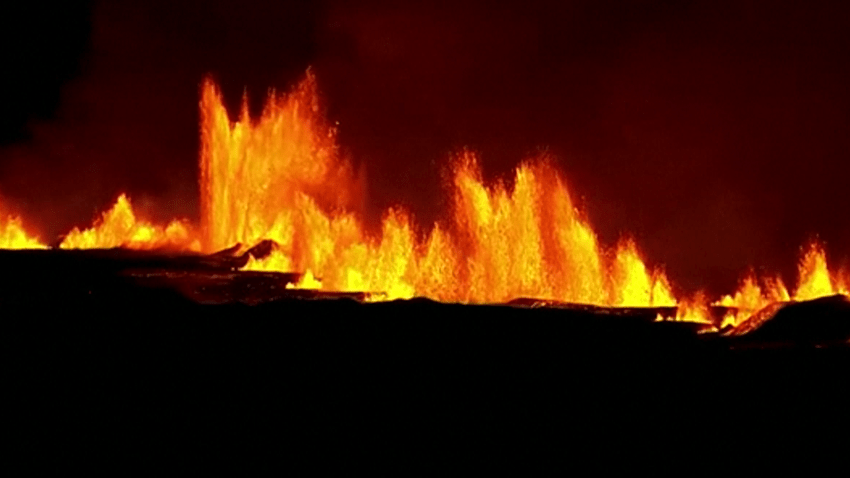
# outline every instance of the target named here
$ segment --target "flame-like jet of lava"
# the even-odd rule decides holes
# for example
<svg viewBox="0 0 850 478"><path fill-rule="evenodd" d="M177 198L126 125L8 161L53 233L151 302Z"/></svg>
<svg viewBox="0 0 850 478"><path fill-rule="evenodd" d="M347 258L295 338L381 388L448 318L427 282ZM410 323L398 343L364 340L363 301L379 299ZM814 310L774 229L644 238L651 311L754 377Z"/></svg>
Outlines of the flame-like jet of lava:
<svg viewBox="0 0 850 478"><path fill-rule="evenodd" d="M250 255L246 269L305 273L296 288L370 293L373 301L421 296L447 302L502 303L519 297L619 307L678 306L674 320L710 322L710 300L701 291L690 297L675 297L669 280L660 268L647 266L634 241L627 238L610 248L600 244L590 224L575 205L563 177L546 156L521 163L507 182L485 182L476 156L470 152L459 153L449 165L446 187L451 206L442 220L423 231L404 208L386 210L378 233L367 233L359 213L364 199L363 179L339 153L333 130L320 112L315 76L309 73L289 95L271 94L259 118L251 118L245 98L238 120L231 121L216 85L210 80L203 82L200 105L201 121L200 183L201 197L200 231L184 220L175 220L163 227L138 218L125 194L120 195L114 205L86 230L74 229L63 238L60 248L123 248L215 252L239 244L248 247L270 238L276 245L262 260ZM744 276L737 291L713 303L730 309L723 323L736 325L771 303L810 299L837 294L850 295L850 269L830 270L823 245L815 241L801 251L796 288L788 289L778 276L757 277L752 270ZM0 219L0 249L45 248L44 244L28 234L19 218Z"/></svg>
<svg viewBox="0 0 850 478"><path fill-rule="evenodd" d="M839 277L830 273L827 263L826 256L823 246L814 241L804 250L798 267L799 273L799 281L798 286L794 294L794 299L799 301L814 299L820 297L837 294L842 292L839 288Z"/></svg>
<svg viewBox="0 0 850 478"><path fill-rule="evenodd" d="M327 125L319 110L315 78L309 70L306 79L288 95L271 94L260 118L252 123L245 98L239 121L231 122L215 83L210 80L204 81L201 100L201 149L200 162L201 217L204 250L209 252L226 248L238 243L254 243L267 237L286 237L296 233L293 229L294 213L320 206L327 208L350 208L362 200L362 189L347 162L340 160L335 140L335 130ZM316 245L318 237L303 239ZM342 223L331 227L346 228ZM303 228L297 232L312 232ZM290 242L302 239L293 237Z"/></svg>
<svg viewBox="0 0 850 478"><path fill-rule="evenodd" d="M591 226L576 208L562 177L545 157L522 163L508 183L485 184L475 155L465 151L451 163L449 191L452 206L446 220L433 225L428 234L417 234L410 213L400 209L386 211L379 235L369 236L351 207L361 199L362 187L346 162L338 155L333 133L319 113L315 79L310 73L290 95L271 95L260 118L250 119L245 101L238 121L231 122L216 86L210 81L204 83L201 104L201 177L204 247L210 251L271 238L279 245L265 260L250 259L247 269L310 272L309 287L328 290L384 292L377 298L428 297L443 301L472 302L504 302L521 296L611 306L664 306L681 304L677 320L706 320L709 301L703 293L678 301L663 271L647 267L633 240L623 240L610 251L600 245ZM736 322L772 302L807 299L847 292L847 272L830 273L822 246L813 243L801 257L798 284L792 297L779 276L758 278L751 271L741 283L739 290L715 303L737 309Z"/></svg>
<svg viewBox="0 0 850 478"><path fill-rule="evenodd" d="M724 319L726 323L738 324L755 312L772 303L791 300L802 301L839 294L850 295L848 288L847 272L841 269L831 272L828 266L826 253L822 244L814 241L801 250L801 255L798 265L798 282L793 294L789 294L788 290L779 277L763 277L760 281L752 270L746 275L735 294L723 297L717 304L736 308L737 313Z"/></svg>
<svg viewBox="0 0 850 478"><path fill-rule="evenodd" d="M42 244L37 238L29 235L25 230L21 219L16 216L10 216L5 219L0 218L0 249L43 249L47 246Z"/></svg>
<svg viewBox="0 0 850 478"><path fill-rule="evenodd" d="M133 249L143 249L166 248L178 250L199 250L200 245L187 221L174 220L164 227L155 225L138 219L128 198L123 194L118 197L112 208L103 214L92 227L81 231L76 228L69 232L61 243L59 248L68 249L83 249L123 247Z"/></svg>
<svg viewBox="0 0 850 478"><path fill-rule="evenodd" d="M350 208L361 189L349 165L338 156L333 133L318 112L315 79L310 75L288 96L271 95L260 118L251 119L244 105L239 120L231 123L216 87L209 81L204 84L201 103L202 129L201 178L204 248L211 252L237 243L248 244L270 238L280 246L266 260L249 262L248 269L309 271L321 280L321 287L329 290L383 292L386 298L423 296L445 301L474 302L501 302L524 296L603 305L643 306L676 304L667 279L662 272L649 270L632 241L624 241L612 251L604 251L587 221L579 214L559 173L544 158L518 166L511 187L484 184L475 156L466 152L454 161L451 188L453 206L450 222L434 225L425 237L417 237L410 213L396 208L385 213L379 237L369 237L359 218Z"/></svg>

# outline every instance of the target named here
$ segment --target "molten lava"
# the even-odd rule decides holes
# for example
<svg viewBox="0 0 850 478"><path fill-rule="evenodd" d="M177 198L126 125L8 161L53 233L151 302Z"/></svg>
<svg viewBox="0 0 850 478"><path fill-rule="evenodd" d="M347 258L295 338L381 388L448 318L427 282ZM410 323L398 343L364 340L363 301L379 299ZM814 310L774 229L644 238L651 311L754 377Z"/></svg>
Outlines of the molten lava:
<svg viewBox="0 0 850 478"><path fill-rule="evenodd" d="M10 216L4 219L0 217L0 249L43 249L47 247L38 240L38 239L29 235L24 229L23 223L19 217L14 216Z"/></svg>
<svg viewBox="0 0 850 478"><path fill-rule="evenodd" d="M82 231L76 228L69 232L61 243L59 248L68 249L82 249L123 247L136 249L170 248L168 249L197 251L200 247L199 241L195 238L187 221L174 220L165 227L157 226L144 221L138 220L126 195L122 194L118 198L114 206L101 217L92 227Z"/></svg>
<svg viewBox="0 0 850 478"><path fill-rule="evenodd" d="M271 94L259 120L252 122L248 115L247 97L243 102L240 120L232 124L215 84L208 80L203 85L201 101L201 150L200 161L201 219L204 251L220 250L238 243L254 243L267 237L281 238L293 235L294 214L319 206L326 208L350 208L362 200L362 188L348 164L339 158L333 129L327 126L319 110L315 79L309 71L307 77L289 96ZM314 235L306 240L316 247L324 231L302 229L298 232Z"/></svg>
<svg viewBox="0 0 850 478"><path fill-rule="evenodd" d="M728 323L738 324L753 313L772 303L791 300L801 301L839 294L850 295L848 287L847 272L844 270L830 271L827 264L826 254L822 245L816 242L812 242L802 250L801 257L798 266L798 282L793 294L789 294L788 290L779 277L766 277L759 280L752 271L743 279L736 294L723 297L718 304L737 308L737 314L724 320Z"/></svg>
<svg viewBox="0 0 850 478"><path fill-rule="evenodd" d="M473 302L502 302L522 296L604 305L635 306L676 305L668 281L663 272L647 268L633 241L623 241L614 251L604 251L588 223L578 213L562 178L544 158L517 167L512 188L484 184L475 156L467 152L455 160L452 177L453 212L446 223L434 225L425 237L417 235L409 212L398 209L387 211L379 237L370 237L352 208L362 188L349 165L338 156L333 130L326 126L316 104L315 80L311 75L289 96L272 95L260 118L251 120L244 105L239 120L231 123L215 85L205 82L202 95L202 151L201 155L203 248L210 253L238 243L251 244L269 238L279 246L267 259L249 262L249 270L307 271L320 279L323 290L381 292L386 299L422 296L444 301Z"/></svg>
<svg viewBox="0 0 850 478"><path fill-rule="evenodd" d="M677 297L662 268L647 265L634 241L627 238L610 248L601 244L586 218L577 210L563 177L545 156L522 163L507 183L485 183L476 155L466 151L450 162L447 189L451 206L444 219L423 230L403 208L386 210L379 233L369 233L363 225L364 180L338 152L335 129L329 126L320 112L315 78L309 71L305 80L287 95L271 94L259 118L251 118L245 99L238 120L231 121L215 83L204 81L200 101L201 123L200 179L201 217L199 229L182 219L161 227L138 218L125 194L90 229L70 231L61 243L61 248L164 248L212 253L239 244L248 247L268 238L276 243L271 253L262 259L250 258L245 269L305 273L295 287L347 292L366 291L374 301L419 296L450 302L477 303L505 302L521 297L620 307L679 306L674 320L709 322L710 301L704 293ZM791 294L779 277L758 277L751 271L743 278L737 291L713 303L730 309L723 322L735 325L765 306L778 301L805 300L850 291L850 270L829 270L823 245L814 242L801 252L798 283ZM0 248L46 247L26 233L19 218L0 220Z"/></svg>

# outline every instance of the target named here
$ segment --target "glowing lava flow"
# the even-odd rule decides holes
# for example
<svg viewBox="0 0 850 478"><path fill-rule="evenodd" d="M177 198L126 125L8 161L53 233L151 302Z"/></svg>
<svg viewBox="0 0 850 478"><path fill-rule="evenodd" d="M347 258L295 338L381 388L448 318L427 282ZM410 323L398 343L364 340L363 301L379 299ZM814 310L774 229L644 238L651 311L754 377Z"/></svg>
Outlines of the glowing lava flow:
<svg viewBox="0 0 850 478"><path fill-rule="evenodd" d="M827 264L825 252L822 246L813 242L803 253L799 266L799 283L794 295L794 300L809 300L839 293L847 293L846 287L838 273L834 275L830 273Z"/></svg>

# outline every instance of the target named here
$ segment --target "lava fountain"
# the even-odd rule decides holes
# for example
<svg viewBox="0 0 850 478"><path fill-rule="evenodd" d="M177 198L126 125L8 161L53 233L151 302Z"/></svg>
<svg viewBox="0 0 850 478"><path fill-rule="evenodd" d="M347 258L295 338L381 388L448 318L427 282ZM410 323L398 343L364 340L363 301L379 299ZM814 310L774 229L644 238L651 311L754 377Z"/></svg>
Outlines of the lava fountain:
<svg viewBox="0 0 850 478"><path fill-rule="evenodd" d="M249 261L247 269L308 272L311 286L333 291L371 291L389 299L422 296L442 301L473 303L506 302L519 296L609 306L665 306L687 304L679 318L702 316L709 302L703 293L678 301L663 270L647 266L634 241L626 238L610 250L602 247L586 218L577 210L562 176L547 157L536 158L518 165L509 183L485 184L475 155L466 151L455 156L449 167L451 208L445 219L421 233L408 211L398 208L386 211L378 237L367 234L353 206L362 200L362 181L338 153L334 131L319 112L315 77L309 74L289 95L271 94L260 118L250 118L245 100L238 121L231 121L214 82L204 82L201 98L201 173L203 246L208 252L270 238L279 246L266 259ZM823 247L814 243L803 256L795 299L802 300L847 291L846 273L829 274ZM751 273L735 294L722 298L718 304L739 308L741 315L791 297L778 277L757 278Z"/></svg>
<svg viewBox="0 0 850 478"><path fill-rule="evenodd" d="M433 225L427 234L417 234L410 212L398 208L385 212L380 237L370 237L351 208L362 188L350 165L338 156L333 131L318 112L315 78L311 74L288 96L271 95L260 118L251 119L244 104L239 120L231 123L215 85L207 80L203 87L201 103L202 128L201 175L203 245L208 252L270 238L279 246L268 258L248 264L250 269L311 272L327 290L382 292L387 299L421 296L443 301L486 303L528 297L602 305L635 306L676 305L664 272L647 268L633 241L625 240L612 251L603 250L589 224L576 209L562 177L545 157L522 164L516 169L512 187L484 184L476 156L467 152L454 159L451 177L452 211L447 221Z"/></svg>
<svg viewBox="0 0 850 478"><path fill-rule="evenodd" d="M677 320L706 321L711 301L702 293L679 295L661 268L648 266L635 242L627 237L612 247L601 245L587 218L576 208L565 179L545 155L521 163L507 182L485 183L476 154L466 151L456 154L448 164L446 191L451 204L443 219L423 229L408 210L393 208L384 212L379 233L369 233L363 225L362 206L365 200L364 174L357 174L337 148L336 131L321 114L315 77L308 71L305 79L287 94L271 93L259 118L251 118L245 98L237 120L231 120L215 82L203 81L200 100L201 134L200 168L201 218L199 227L179 218L162 227L138 217L125 194L88 229L68 232L60 248L110 248L157 249L211 253L239 245L248 247L268 239L275 244L270 254L260 259L251 257L245 269L304 273L299 287L342 292L367 291L373 300L424 297L446 302L475 303L503 303L521 297L615 307L678 306ZM790 292L778 276L757 277L752 271L744 275L737 291L712 303L732 310L724 320L735 325L772 302L810 299L849 291L850 271L829 269L824 246L815 242L802 249L797 284ZM28 235L20 218L0 219L0 248L44 248L38 239Z"/></svg>

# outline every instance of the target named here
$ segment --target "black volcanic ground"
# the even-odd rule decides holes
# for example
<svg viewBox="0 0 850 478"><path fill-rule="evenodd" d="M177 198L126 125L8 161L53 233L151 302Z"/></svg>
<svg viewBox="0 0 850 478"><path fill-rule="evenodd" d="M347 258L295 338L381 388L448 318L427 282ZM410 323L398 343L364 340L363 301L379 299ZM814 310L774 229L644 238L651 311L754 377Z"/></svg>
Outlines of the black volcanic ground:
<svg viewBox="0 0 850 478"><path fill-rule="evenodd" d="M456 447L472 442L499 443L525 436L534 440L566 434L608 446L650 446L644 434L662 434L665 448L694 452L691 443L721 435L743 440L734 430L746 427L767 435L790 424L830 424L847 415L845 387L850 363L850 303L842 296L775 307L741 331L708 332L691 324L655 321L656 309L612 309L572 305L532 307L533 301L516 301L511 305L456 305L420 299L364 304L358 294L321 294L285 289L297 275L234 272L248 257L229 252L210 256L183 256L115 250L51 251L0 251L1 341L8 354L4 429L14 437L14 450L38 453L37 467L59 470L95 465L136 463L139 469L188 471L227 464L242 472L284 450L298 455L302 449L380 450L393 454L424 450L419 443ZM231 459L244 454L266 457L246 462Z"/></svg>

